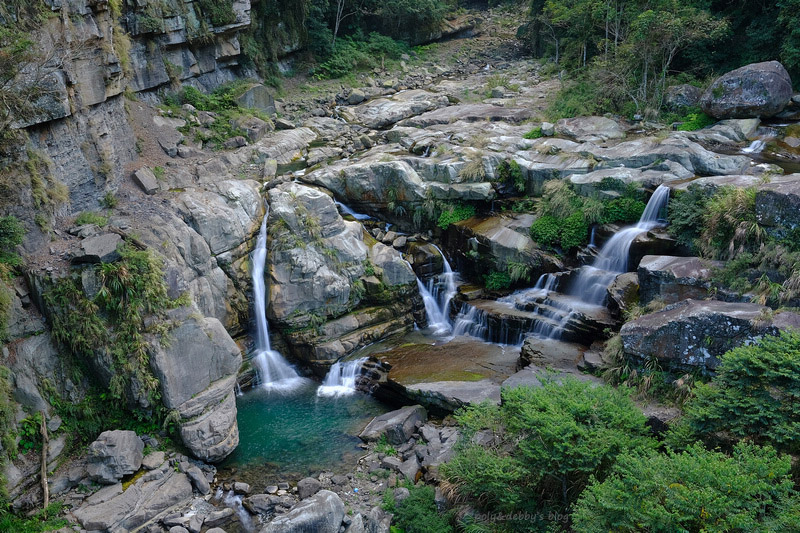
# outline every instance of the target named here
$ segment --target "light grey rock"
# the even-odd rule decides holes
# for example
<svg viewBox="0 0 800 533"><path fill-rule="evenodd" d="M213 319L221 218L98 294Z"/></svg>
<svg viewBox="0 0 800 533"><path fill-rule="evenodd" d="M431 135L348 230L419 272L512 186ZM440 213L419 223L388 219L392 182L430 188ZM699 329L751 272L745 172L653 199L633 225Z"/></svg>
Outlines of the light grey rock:
<svg viewBox="0 0 800 533"><path fill-rule="evenodd" d="M150 168L146 167L141 167L133 173L133 180L146 194L151 195L156 193L160 187L154 174Z"/></svg>
<svg viewBox="0 0 800 533"><path fill-rule="evenodd" d="M344 533L365 533L364 521L362 515L358 512L352 519L351 523L347 527Z"/></svg>
<svg viewBox="0 0 800 533"><path fill-rule="evenodd" d="M548 137L552 137L555 133L555 124L548 122L541 122L541 131L543 136Z"/></svg>
<svg viewBox="0 0 800 533"><path fill-rule="evenodd" d="M773 313L766 307L750 303L730 303L713 300L700 301L688 299L669 306L658 312L645 315L624 325L620 331L625 354L637 360L643 361L655 357L667 367L686 368L697 368L714 371L719 362L719 356L731 349L753 341L763 335L773 335L786 328L800 326L800 315L790 312Z"/></svg>
<svg viewBox="0 0 800 533"><path fill-rule="evenodd" d="M177 526L173 526L169 529L169 533L190 533L187 529L182 526L176 525Z"/></svg>
<svg viewBox="0 0 800 533"><path fill-rule="evenodd" d="M639 264L638 272L640 304L645 305L655 299L659 299L668 304L691 298L700 300L708 297L711 286L711 277L713 269L722 267L724 263L692 257L656 256L649 255L643 257Z"/></svg>
<svg viewBox="0 0 800 533"><path fill-rule="evenodd" d="M410 490L404 487L398 487L393 490L393 494L394 498L396 504L401 504L404 500L410 496Z"/></svg>
<svg viewBox="0 0 800 533"><path fill-rule="evenodd" d="M290 130L295 129L296 126L288 120L283 118L279 118L274 121L276 129L281 130Z"/></svg>
<svg viewBox="0 0 800 533"><path fill-rule="evenodd" d="M337 494L326 490L322 490L315 495L300 502L284 514L276 518L262 529L261 533L305 533L309 532L320 533L338 533L345 514L344 504Z"/></svg>
<svg viewBox="0 0 800 533"><path fill-rule="evenodd" d="M276 112L275 101L271 90L262 85L258 84L250 88L246 91L237 99L237 103L241 106L247 108L256 109L268 115L272 114Z"/></svg>
<svg viewBox="0 0 800 533"><path fill-rule="evenodd" d="M278 167L278 162L274 159L267 159L264 163L262 174L262 178L266 180L270 180L276 176Z"/></svg>
<svg viewBox="0 0 800 533"><path fill-rule="evenodd" d="M408 459L401 464L399 468L400 473L402 473L406 480L412 483L415 483L420 470L420 464L418 458L414 455Z"/></svg>
<svg viewBox="0 0 800 533"><path fill-rule="evenodd" d="M210 484L201 470L196 465L192 465L183 471L190 480L192 485L196 491L203 495L210 493Z"/></svg>
<svg viewBox="0 0 800 533"><path fill-rule="evenodd" d="M388 286L394 286L415 283L416 277L413 270L403 258L399 252L391 247L376 242L369 250L369 260L382 271L382 282Z"/></svg>
<svg viewBox="0 0 800 533"><path fill-rule="evenodd" d="M747 65L727 73L714 81L703 94L701 105L703 111L712 116L720 119L729 118L771 117L781 112L790 100L793 93L791 79L785 68L777 60Z"/></svg>
<svg viewBox="0 0 800 533"><path fill-rule="evenodd" d="M213 511L206 516L202 526L212 528L234 521L235 513L234 509L228 507L217 511Z"/></svg>
<svg viewBox="0 0 800 533"><path fill-rule="evenodd" d="M322 487L321 483L316 479L308 477L302 479L297 483L298 497L303 500L317 493Z"/></svg>
<svg viewBox="0 0 800 533"><path fill-rule="evenodd" d="M74 256L72 260L76 263L108 263L113 262L120 258L118 247L122 243L122 239L117 233L106 233L99 235L86 238L81 241L81 245L80 252Z"/></svg>
<svg viewBox="0 0 800 533"><path fill-rule="evenodd" d="M238 119L235 123L236 126L246 132L247 139L251 142L256 142L265 136L268 132L272 130L272 125L268 122L257 117L250 116Z"/></svg>
<svg viewBox="0 0 800 533"><path fill-rule="evenodd" d="M157 452L152 452L143 458L141 465L141 467L147 470L154 470L158 468L165 462L166 458L165 452L161 451L155 451Z"/></svg>
<svg viewBox="0 0 800 533"><path fill-rule="evenodd" d="M142 464L144 444L134 431L115 430L102 432L98 437L89 447L87 471L91 480L104 484L113 484L124 477L137 471Z"/></svg>
<svg viewBox="0 0 800 533"><path fill-rule="evenodd" d="M235 482L233 485L233 489L235 493L240 494L249 494L251 490L251 486L247 483L241 482Z"/></svg>
<svg viewBox="0 0 800 533"><path fill-rule="evenodd" d="M379 416L373 419L366 427L359 436L362 440L369 442L376 441L380 439L382 435L386 435L388 442L398 445L406 442L412 435L416 431L418 426L422 426L427 420L427 414L424 408L420 405L414 405L405 407Z"/></svg>
<svg viewBox="0 0 800 533"><path fill-rule="evenodd" d="M531 118L532 113L529 109L499 106L488 104L476 103L474 104L463 104L439 108L402 121L399 125L417 128L428 128L432 126L450 124L460 121L475 123L502 121L512 123L519 123Z"/></svg>
<svg viewBox="0 0 800 533"><path fill-rule="evenodd" d="M361 103L367 98L365 93L359 89L353 89L348 96L347 101L348 105L356 105Z"/></svg>
<svg viewBox="0 0 800 533"><path fill-rule="evenodd" d="M556 124L555 128L556 134L581 142L589 142L604 141L614 139L620 139L625 137L625 133L616 121L603 117L591 116L589 117L580 117L560 119Z"/></svg>
<svg viewBox="0 0 800 533"><path fill-rule="evenodd" d="M397 93L390 98L383 98L375 99L352 108L344 109L342 114L356 122L358 122L371 129L380 129L385 128L404 119L435 109L449 105L448 97L421 90L409 90Z"/></svg>
<svg viewBox="0 0 800 533"><path fill-rule="evenodd" d="M475 381L440 381L414 384L406 386L406 393L409 397L435 411L447 413L469 405L474 405L486 401L496 404L500 404L500 387L489 379Z"/></svg>

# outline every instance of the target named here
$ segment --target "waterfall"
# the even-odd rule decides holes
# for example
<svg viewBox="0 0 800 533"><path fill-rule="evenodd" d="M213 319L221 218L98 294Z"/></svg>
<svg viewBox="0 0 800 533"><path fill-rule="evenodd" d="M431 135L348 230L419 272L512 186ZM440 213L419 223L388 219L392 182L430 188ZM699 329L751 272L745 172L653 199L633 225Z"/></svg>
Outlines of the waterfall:
<svg viewBox="0 0 800 533"><path fill-rule="evenodd" d="M268 324L266 318L266 291L264 274L267 251L267 222L269 214L268 208L263 220L255 249L251 255L252 273L256 327L256 354L254 361L261 384L266 387L291 388L298 384L301 379L295 370L278 352L271 349L269 338Z"/></svg>
<svg viewBox="0 0 800 533"><path fill-rule="evenodd" d="M364 357L352 361L344 362L337 362L331 367L322 384L317 390L317 396L328 397L338 397L353 394L356 390L356 379L360 373L362 367L368 358Z"/></svg>
<svg viewBox="0 0 800 533"><path fill-rule="evenodd" d="M456 275L441 249L433 245L440 254L443 261L443 272L438 276L439 280L432 277L428 282L427 286L417 277L417 284L424 303L429 327L434 330L434 334L439 335L450 333L453 328L449 317L451 302L457 291L456 280Z"/></svg>
<svg viewBox="0 0 800 533"><path fill-rule="evenodd" d="M336 200L335 203L343 213L351 216L355 219L359 221L373 219L370 215L365 214L357 213L351 208L344 204Z"/></svg>
<svg viewBox="0 0 800 533"><path fill-rule="evenodd" d="M660 221L659 214L666 206L668 202L670 189L661 184L654 192L637 224L619 231L601 248L593 265L582 268L569 294L580 297L584 302L601 306L605 301L607 287L617 275L628 271L629 250L632 243L637 236L657 226Z"/></svg>
<svg viewBox="0 0 800 533"><path fill-rule="evenodd" d="M766 142L762 140L754 140L750 145L742 150L743 153L750 154L756 154L761 153L766 146Z"/></svg>

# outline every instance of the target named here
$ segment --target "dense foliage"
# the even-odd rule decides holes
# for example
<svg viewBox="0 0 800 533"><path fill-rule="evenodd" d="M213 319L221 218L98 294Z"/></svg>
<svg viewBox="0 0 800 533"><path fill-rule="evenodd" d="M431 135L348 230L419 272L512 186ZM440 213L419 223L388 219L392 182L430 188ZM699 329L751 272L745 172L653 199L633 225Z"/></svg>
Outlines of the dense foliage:
<svg viewBox="0 0 800 533"><path fill-rule="evenodd" d="M569 378L556 381L543 378L543 385L537 388L523 387L503 391L503 400L500 406L484 404L466 409L456 416L466 436L452 461L442 466L442 472L459 496L468 498L474 506L484 512L527 515L542 518L506 522L505 526L514 530L525 530L541 526L548 512L564 513L577 498L592 478L604 479L620 454L638 449L649 450L654 444L647 434L645 419L624 392L605 386L595 386ZM491 445L483 446L470 438L479 432L484 433L483 441L490 437Z"/></svg>
<svg viewBox="0 0 800 533"><path fill-rule="evenodd" d="M434 488L423 484L415 485L408 484L409 495L400 503L395 502L392 491L386 490L383 508L388 512L393 513L392 530L404 533L451 533L453 529L449 522L449 516L439 514L434 498Z"/></svg>
<svg viewBox="0 0 800 533"><path fill-rule="evenodd" d="M699 384L696 388L695 395L685 406L684 429L676 433L676 437L685 438L687 433L707 438L722 437L751 440L755 442L770 444L781 450L793 453L800 452L800 372L800 332L787 331L776 337L767 336L753 345L736 348L723 355L715 376L709 384Z"/></svg>
<svg viewBox="0 0 800 533"><path fill-rule="evenodd" d="M438 219L437 226L443 229L447 229L451 224L474 217L476 213L474 205L464 204L444 206Z"/></svg>
<svg viewBox="0 0 800 533"><path fill-rule="evenodd" d="M743 443L735 447L732 456L704 449L700 444L691 445L686 451L661 453L638 452L621 456L605 481L591 483L577 503L572 514L574 530L589 533L652 531L661 532L790 531L797 527L799 499L790 476L791 461L788 456L779 457L773 449Z"/></svg>

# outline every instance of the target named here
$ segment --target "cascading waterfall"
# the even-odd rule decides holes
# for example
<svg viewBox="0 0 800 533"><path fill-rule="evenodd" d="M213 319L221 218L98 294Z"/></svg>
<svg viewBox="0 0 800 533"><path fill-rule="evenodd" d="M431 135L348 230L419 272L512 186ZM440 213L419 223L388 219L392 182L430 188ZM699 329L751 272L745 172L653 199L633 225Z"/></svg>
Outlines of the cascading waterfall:
<svg viewBox="0 0 800 533"><path fill-rule="evenodd" d="M434 245L436 249L440 254L443 260L443 271L438 277L438 283L434 276L428 282L427 286L417 277L417 283L425 308L429 326L436 335L443 335L451 332L453 328L450 318L450 304L457 291L456 280L456 275L442 251Z"/></svg>
<svg viewBox="0 0 800 533"><path fill-rule="evenodd" d="M214 498L221 503L225 507L233 509L239 520L241 529L245 532L251 532L256 530L257 524L254 523L252 515L243 507L242 500L242 496L236 494L231 490L224 492L221 488L217 488Z"/></svg>
<svg viewBox="0 0 800 533"><path fill-rule="evenodd" d="M251 256L252 266L252 277L256 326L256 354L254 362L257 369L260 382L263 386L270 388L292 388L299 384L302 380L292 366L276 351L272 350L270 345L268 325L266 317L266 291L264 274L267 251L267 222L269 214L268 208L261 226L256 246Z"/></svg>
<svg viewBox="0 0 800 533"><path fill-rule="evenodd" d="M322 384L317 390L317 396L326 397L336 397L349 395L356 392L356 380L364 364L368 358L364 357L352 361L342 362L337 362L331 367Z"/></svg>
<svg viewBox="0 0 800 533"><path fill-rule="evenodd" d="M370 215L358 213L348 206L336 200L335 203L343 213L351 216L355 219L359 221L367 220L371 220L372 218Z"/></svg>
<svg viewBox="0 0 800 533"><path fill-rule="evenodd" d="M616 233L600 250L597 258L592 266L583 266L570 292L571 295L581 298L583 302L601 306L605 300L607 287L618 274L627 272L630 248L632 243L637 236L657 226L660 220L659 215L661 211L668 204L670 188L660 185L654 192L637 224L623 229Z"/></svg>

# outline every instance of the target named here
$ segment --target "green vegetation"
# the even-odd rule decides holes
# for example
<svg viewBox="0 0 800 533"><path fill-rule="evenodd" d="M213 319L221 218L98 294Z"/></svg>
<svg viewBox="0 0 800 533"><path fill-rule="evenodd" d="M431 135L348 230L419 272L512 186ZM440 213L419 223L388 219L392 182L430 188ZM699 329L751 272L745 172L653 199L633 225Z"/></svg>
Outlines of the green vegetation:
<svg viewBox="0 0 800 533"><path fill-rule="evenodd" d="M384 494L384 510L394 515L392 522L392 532L413 533L450 533L454 531L450 523L450 513L443 515L438 512L434 498L434 488L423 484L418 485L408 484L409 496L399 504L395 502L390 488Z"/></svg>
<svg viewBox="0 0 800 533"><path fill-rule="evenodd" d="M98 226L103 227L107 225L108 221L107 217L103 216L98 213L90 211L84 211L77 216L75 220L75 225L79 226L89 224L94 224Z"/></svg>
<svg viewBox="0 0 800 533"><path fill-rule="evenodd" d="M800 398L800 332L787 331L776 337L765 337L753 345L739 347L728 352L720 358L720 365L710 384L699 384L694 391L695 395L685 406L684 428L676 433L676 437L685 439L687 434L708 439L744 439L762 444L770 444L780 450L796 454L800 451L800 433L796 430L800 425L800 412L797 408L797 403Z"/></svg>
<svg viewBox="0 0 800 533"><path fill-rule="evenodd" d="M678 127L678 131L695 131L714 124L717 120L707 115L699 109L690 109L688 113L682 118L676 120L681 123Z"/></svg>
<svg viewBox="0 0 800 533"><path fill-rule="evenodd" d="M525 193L526 183L520 164L513 160L504 161L499 164L497 170L499 181L513 188L518 193Z"/></svg>
<svg viewBox="0 0 800 533"><path fill-rule="evenodd" d="M194 0L195 9L199 9L201 16L207 18L210 23L214 26L224 26L236 22L236 15L233 10L232 5L232 0Z"/></svg>
<svg viewBox="0 0 800 533"><path fill-rule="evenodd" d="M474 217L476 212L474 206L467 204L457 204L444 207L438 219L437 224L438 227L446 230L451 224Z"/></svg>
<svg viewBox="0 0 800 533"><path fill-rule="evenodd" d="M493 270L484 276L484 280L486 289L491 290L503 290L509 288L512 282L510 275L508 272Z"/></svg>
<svg viewBox="0 0 800 533"><path fill-rule="evenodd" d="M372 31L367 38L360 35L350 36L338 40L331 55L319 65L315 75L321 78L339 78L347 75L357 70L372 68L382 64L386 59L397 60L404 54L410 51L406 44Z"/></svg>
<svg viewBox="0 0 800 533"><path fill-rule="evenodd" d="M456 417L466 435L453 459L442 467L443 474L459 498L467 498L471 505L483 512L528 515L527 519L509 520L502 524L503 530L543 530L548 513L564 513L575 502L586 485L594 479L604 480L620 455L630 451L652 449L655 445L647 435L645 419L624 392L605 386L595 386L569 378L556 381L544 378L542 387L533 388L525 387L503 390L503 403L499 406L484 403L459 412ZM487 430L495 442L486 447L474 443L469 439L475 432Z"/></svg>
<svg viewBox="0 0 800 533"><path fill-rule="evenodd" d="M589 533L655 531L719 532L732 531L788 531L796 529L800 501L790 478L791 461L788 456L779 457L773 449L743 443L736 446L731 457L721 453L707 450L697 443L682 452L652 453L632 453L621 456L605 481L592 483L577 502L572 516L574 530Z"/></svg>
<svg viewBox="0 0 800 533"><path fill-rule="evenodd" d="M156 420L163 421L166 415L160 403L160 393L157 380L150 369L145 333L160 326L146 326L146 317L182 303L168 299L161 260L148 251L140 251L125 247L121 250L121 259L114 263L104 263L97 266L94 273L101 287L93 298L88 298L81 287L80 277L64 278L44 294L44 298L51 312L53 338L68 348L77 359L76 364L85 366L101 353L110 365L113 375L108 388L110 398L117 401L124 400L144 417L152 416L154 409Z"/></svg>
<svg viewBox="0 0 800 533"><path fill-rule="evenodd" d="M11 266L17 266L22 260L16 252L16 247L21 244L25 233L23 226L16 217L10 215L8 216L0 217L0 264Z"/></svg>
<svg viewBox="0 0 800 533"><path fill-rule="evenodd" d="M536 139L543 137L543 135L541 127L534 127L523 135L523 138L531 140Z"/></svg>
<svg viewBox="0 0 800 533"><path fill-rule="evenodd" d="M25 518L19 517L9 512L4 509L0 509L0 531L4 531L18 533L40 533L48 531L54 531L68 526L67 520L63 518L56 518L61 514L63 507L63 503L59 502L54 502L49 505L47 509L39 511L31 517Z"/></svg>

